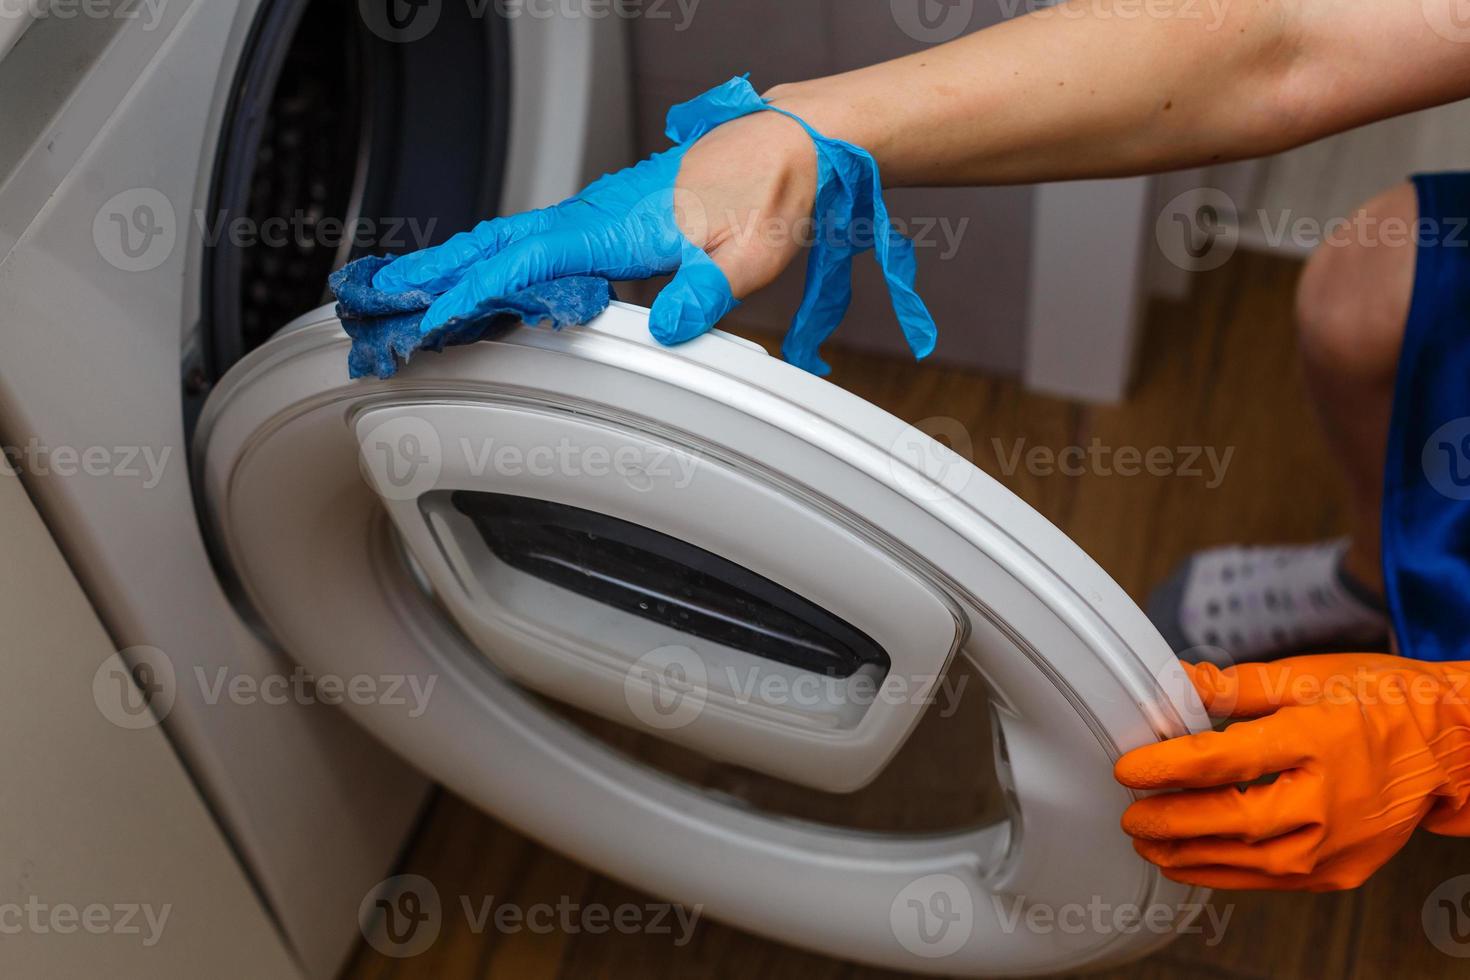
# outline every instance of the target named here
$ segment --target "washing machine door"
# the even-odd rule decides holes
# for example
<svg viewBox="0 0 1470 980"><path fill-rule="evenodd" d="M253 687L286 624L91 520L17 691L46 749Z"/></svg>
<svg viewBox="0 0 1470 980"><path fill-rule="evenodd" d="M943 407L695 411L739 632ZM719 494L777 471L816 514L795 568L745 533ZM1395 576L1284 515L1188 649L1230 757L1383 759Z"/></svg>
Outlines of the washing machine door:
<svg viewBox="0 0 1470 980"><path fill-rule="evenodd" d="M193 459L216 550L261 628L319 678L332 677L337 700L394 750L486 810L555 848L652 893L702 907L705 914L796 945L888 967L976 976L1050 973L1128 959L1165 942L1203 898L1137 858L1117 819L1132 797L1110 777L1115 758L1138 744L1202 729L1207 723L1167 646L1120 588L1055 528L957 454L863 400L719 331L673 349L648 338L646 311L617 303L591 325L561 332L517 326L494 341L417 358L391 382L347 380L347 337L327 311L303 318L233 368L211 396L197 434ZM788 782L836 793L861 788L892 759L957 658L968 659L988 690L1005 818L940 834L875 834L767 814L648 769L547 708L549 698ZM955 776L990 760L953 757ZM352 695L358 678L371 678L372 698ZM421 697L388 697L396 682Z"/></svg>

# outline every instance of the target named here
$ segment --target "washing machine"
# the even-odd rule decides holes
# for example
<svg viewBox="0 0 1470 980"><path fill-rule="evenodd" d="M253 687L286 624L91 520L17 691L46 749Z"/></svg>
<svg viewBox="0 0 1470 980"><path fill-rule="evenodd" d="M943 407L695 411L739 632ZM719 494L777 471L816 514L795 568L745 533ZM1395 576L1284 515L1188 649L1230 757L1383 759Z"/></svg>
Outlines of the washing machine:
<svg viewBox="0 0 1470 980"><path fill-rule="evenodd" d="M433 240L484 215L549 203L628 155L617 18L485 15L474 5L195 0L159 6L156 21L36 18L0 63L0 91L35 93L0 104L0 288L7 326L0 384L6 442L152 461L135 480L115 466L30 467L22 477L253 880L310 974L328 977L359 933L358 911L390 869L433 780L551 847L653 894L785 943L883 967L963 976L1036 975L1124 962L1169 941L1205 899L1136 857L1117 820L1132 796L1111 779L1112 762L1135 745L1204 729L1208 722L1167 645L1121 589L1064 535L949 447L847 392L720 330L673 349L650 340L645 310L618 302L587 326L559 331L508 323L483 343L416 358L391 380L348 380L348 339L320 295L324 272L396 231ZM845 805L901 767L922 765L936 795L984 771L995 805L956 823L870 826L843 819ZM960 671L976 679L989 727L964 751L913 753L941 686ZM273 702L220 697L221 683L286 675L298 668L371 696ZM827 807L765 806L755 787L790 787ZM330 242L320 226L334 216L374 234ZM262 242L271 218L291 229L299 213L307 234ZM713 785L693 760L713 760L739 784Z"/></svg>
<svg viewBox="0 0 1470 980"><path fill-rule="evenodd" d="M10 4L0 17L0 306L10 349L0 376L6 450L144 692L308 975L327 978L360 937L356 913L363 896L391 870L430 786L424 776L320 699L295 693L295 663L241 611L228 574L212 561L196 515L186 439L208 395L227 370L290 319L323 303L326 272L351 256L429 245L487 215L555 203L603 172L625 165L631 154L624 21L561 9L514 12L504 5L388 0L197 0L72 4ZM229 694L230 683L255 685L250 699ZM66 465L73 452L92 455L88 467Z"/></svg>

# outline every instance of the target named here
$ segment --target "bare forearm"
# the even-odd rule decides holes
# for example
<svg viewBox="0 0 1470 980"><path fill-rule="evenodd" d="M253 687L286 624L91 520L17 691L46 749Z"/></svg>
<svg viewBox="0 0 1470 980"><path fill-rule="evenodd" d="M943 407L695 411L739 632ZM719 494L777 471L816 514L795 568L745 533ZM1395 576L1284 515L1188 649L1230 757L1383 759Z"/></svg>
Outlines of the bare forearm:
<svg viewBox="0 0 1470 980"><path fill-rule="evenodd" d="M1430 29L1435 5L1450 0L1269 0L1074 0L907 57L829 78L780 86L767 94L820 128L872 150L889 185L991 184L1143 173L1262 155L1383 117L1470 94L1470 45L1449 40Z"/></svg>

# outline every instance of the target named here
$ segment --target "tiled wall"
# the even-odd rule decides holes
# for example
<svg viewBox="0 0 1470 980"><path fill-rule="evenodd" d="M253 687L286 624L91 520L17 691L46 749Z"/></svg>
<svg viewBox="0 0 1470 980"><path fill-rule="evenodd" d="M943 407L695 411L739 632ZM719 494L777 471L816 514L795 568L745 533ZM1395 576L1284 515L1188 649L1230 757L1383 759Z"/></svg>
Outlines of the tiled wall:
<svg viewBox="0 0 1470 980"><path fill-rule="evenodd" d="M662 15L630 19L638 149L645 154L666 147L662 119L668 107L746 70L758 90L782 82L833 73L918 50L924 45L904 33L893 14L895 5L921 3L945 9L934 0L646 0L645 9ZM1026 282L1029 269L1031 189L1025 188L891 190L887 196L893 215L918 227L924 220L946 219L951 230L964 228L953 256L936 231L933 245L918 249L918 284L941 329L935 357L1011 374L1021 369ZM835 339L865 348L898 352L905 349L875 262L869 254L857 260L853 307ZM799 302L804 274L799 261L773 286L747 301L734 315L750 327L782 331ZM976 3L970 26L975 30L999 18L999 3Z"/></svg>

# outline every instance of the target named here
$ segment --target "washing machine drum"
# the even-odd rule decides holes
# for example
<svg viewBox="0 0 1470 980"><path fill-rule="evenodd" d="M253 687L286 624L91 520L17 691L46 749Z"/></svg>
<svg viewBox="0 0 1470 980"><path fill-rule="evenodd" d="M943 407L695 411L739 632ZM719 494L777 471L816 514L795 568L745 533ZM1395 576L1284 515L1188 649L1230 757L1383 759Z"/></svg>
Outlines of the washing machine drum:
<svg viewBox="0 0 1470 980"><path fill-rule="evenodd" d="M233 367L212 396L197 432L194 456L214 544L263 630L319 677L401 679L427 698L340 698L382 741L463 796L543 842L636 886L763 935L838 956L901 969L979 976L1045 973L1130 959L1164 942L1202 897L1138 859L1117 823L1131 796L1110 777L1114 759L1132 746L1201 729L1206 723L1168 648L1120 588L1056 529L960 456L863 400L719 331L674 349L649 339L646 311L618 303L590 326L561 332L517 326L495 341L419 358L388 383L346 379L347 337L326 311L303 318ZM1006 803L1003 817L940 833L876 833L769 814L652 770L567 720L557 701L770 777L833 794L862 788L889 763L961 658L984 680L996 759L949 758L953 778L993 765Z"/></svg>

